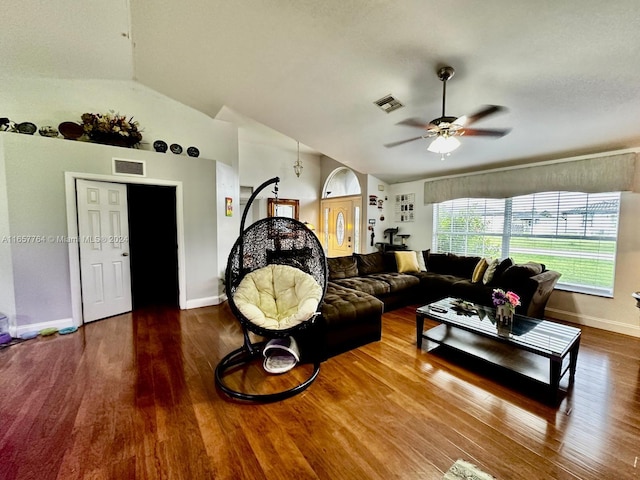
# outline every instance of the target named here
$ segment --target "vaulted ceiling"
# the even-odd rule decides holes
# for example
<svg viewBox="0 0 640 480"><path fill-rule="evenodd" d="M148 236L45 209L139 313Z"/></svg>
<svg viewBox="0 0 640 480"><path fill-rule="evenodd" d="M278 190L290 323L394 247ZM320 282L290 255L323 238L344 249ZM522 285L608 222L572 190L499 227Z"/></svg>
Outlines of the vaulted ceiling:
<svg viewBox="0 0 640 480"><path fill-rule="evenodd" d="M230 110L264 125L360 171L393 182L640 146L640 61L640 3L636 0L597 1L591 0L538 1L504 0L439 2L430 0L233 0L119 0L111 2L45 2L26 0L6 11L15 20L3 28L3 64L26 74L103 78L132 78L213 117ZM476 128L512 128L504 138L461 137L462 146L441 162L440 156L427 151L428 140L421 139L388 149L383 145L422 134L420 129L398 124L412 117L426 122L441 115L442 85L436 74L438 67L449 64L457 70L447 87L447 115L457 116L472 113L484 104L504 105L508 111L476 123ZM391 113L382 112L373 102L391 93L406 106Z"/></svg>

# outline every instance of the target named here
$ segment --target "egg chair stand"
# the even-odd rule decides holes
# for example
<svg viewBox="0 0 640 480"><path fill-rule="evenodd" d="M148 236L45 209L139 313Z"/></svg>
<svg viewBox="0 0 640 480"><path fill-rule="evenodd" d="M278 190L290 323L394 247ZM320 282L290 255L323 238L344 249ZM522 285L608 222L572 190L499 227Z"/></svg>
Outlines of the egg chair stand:
<svg viewBox="0 0 640 480"><path fill-rule="evenodd" d="M311 332L320 314L320 307L327 288L327 263L324 251L316 235L298 220L282 217L270 217L259 220L245 229L245 221L254 199L266 187L273 184L277 203L279 177L274 177L258 187L247 202L240 224L240 234L229 255L225 275L225 289L231 311L239 321L243 332L243 345L222 358L215 370L215 382L217 387L229 397L240 400L257 403L275 402L289 398L305 390L314 382L320 372L320 358L312 358L313 371L305 380L288 389L271 393L253 393L232 388L226 381L227 374L240 371L246 374L248 365L261 359L269 340L286 338ZM269 280L276 284L280 279L282 271L293 275L294 281L287 276L287 281L296 284L290 291L305 290L299 285L309 286L314 298L304 300L304 307L296 311L295 305L286 312L293 311L291 323L274 326L273 322L259 323L253 314L261 311L258 306L246 302L247 285L255 283L256 275L271 274ZM252 342L249 333L264 337L266 341Z"/></svg>

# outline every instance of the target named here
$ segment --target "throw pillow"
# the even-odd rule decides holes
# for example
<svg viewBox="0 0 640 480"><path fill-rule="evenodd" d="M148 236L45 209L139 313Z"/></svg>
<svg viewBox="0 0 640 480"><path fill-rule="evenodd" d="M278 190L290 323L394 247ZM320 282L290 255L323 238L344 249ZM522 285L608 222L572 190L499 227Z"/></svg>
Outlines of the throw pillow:
<svg viewBox="0 0 640 480"><path fill-rule="evenodd" d="M416 254L416 252L412 251L394 251L397 265L397 269L398 273L416 273L420 271Z"/></svg>
<svg viewBox="0 0 640 480"><path fill-rule="evenodd" d="M533 276L542 273L544 266L541 264L534 262L528 262L526 263L513 265L506 269L501 278L501 283L508 285L511 284L515 284Z"/></svg>
<svg viewBox="0 0 640 480"><path fill-rule="evenodd" d="M384 268L384 272L397 272L397 265L396 258L394 253L396 253L393 251L383 252Z"/></svg>
<svg viewBox="0 0 640 480"><path fill-rule="evenodd" d="M356 260L353 256L345 256L339 257L327 258L327 263L329 276L329 280L334 280L354 277L358 275L358 270Z"/></svg>
<svg viewBox="0 0 640 480"><path fill-rule="evenodd" d="M480 282L483 278L489 264L486 258L481 258L477 264L473 272L471 279L472 283L476 283Z"/></svg>
<svg viewBox="0 0 640 480"><path fill-rule="evenodd" d="M425 264L426 270L427 271L429 271L429 263L430 249L427 249L422 251L422 256Z"/></svg>
<svg viewBox="0 0 640 480"><path fill-rule="evenodd" d="M354 254L357 261L358 268L358 272L360 276L364 275L368 275L377 273L381 273L385 271L385 266L384 257L381 252L376 252L368 254Z"/></svg>
<svg viewBox="0 0 640 480"><path fill-rule="evenodd" d="M416 256L420 272L421 271L427 271L427 268L425 263L424 256L422 251L415 251Z"/></svg>
<svg viewBox="0 0 640 480"><path fill-rule="evenodd" d="M499 264L499 259L493 259L489 264L484 274L482 281L484 285L485 285L489 284L492 280L495 274L495 272Z"/></svg>
<svg viewBox="0 0 640 480"><path fill-rule="evenodd" d="M514 264L513 260L511 258L507 257L499 263L498 267L497 267L493 278L492 283L495 283L499 281L506 270Z"/></svg>

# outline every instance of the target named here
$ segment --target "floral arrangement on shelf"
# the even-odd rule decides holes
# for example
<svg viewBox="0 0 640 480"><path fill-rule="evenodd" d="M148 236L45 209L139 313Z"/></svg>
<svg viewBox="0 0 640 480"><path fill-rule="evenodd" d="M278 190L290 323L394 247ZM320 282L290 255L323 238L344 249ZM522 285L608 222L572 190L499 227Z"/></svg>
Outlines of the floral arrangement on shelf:
<svg viewBox="0 0 640 480"><path fill-rule="evenodd" d="M93 113L85 113L81 116L84 132L92 141L99 143L118 146L131 147L137 146L141 142L142 138L141 130L138 122L133 120L133 117L128 118L111 110L107 114Z"/></svg>
<svg viewBox="0 0 640 480"><path fill-rule="evenodd" d="M494 306L497 307L504 305L506 305L510 312L514 313L517 306L521 305L520 298L517 294L511 291L506 292L502 289L494 289L492 294L492 298Z"/></svg>

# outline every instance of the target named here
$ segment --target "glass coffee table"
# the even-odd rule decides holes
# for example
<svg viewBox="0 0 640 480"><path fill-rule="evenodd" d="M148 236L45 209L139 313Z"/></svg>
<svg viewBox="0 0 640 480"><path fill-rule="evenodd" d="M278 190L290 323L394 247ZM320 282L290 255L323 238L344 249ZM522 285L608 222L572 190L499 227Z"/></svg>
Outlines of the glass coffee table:
<svg viewBox="0 0 640 480"><path fill-rule="evenodd" d="M495 308L466 303L466 308L459 307L461 302L457 299L449 297L420 307L416 310L417 348L422 348L423 339L448 347L510 370L549 386L550 398L554 403L558 399L560 379L568 372L570 385L574 380L581 333L581 329L550 321L527 317L522 315L515 315L512 326L507 329L499 328L495 319ZM424 331L424 318L439 322L440 325Z"/></svg>

